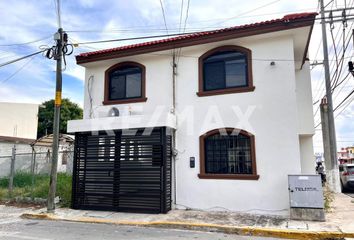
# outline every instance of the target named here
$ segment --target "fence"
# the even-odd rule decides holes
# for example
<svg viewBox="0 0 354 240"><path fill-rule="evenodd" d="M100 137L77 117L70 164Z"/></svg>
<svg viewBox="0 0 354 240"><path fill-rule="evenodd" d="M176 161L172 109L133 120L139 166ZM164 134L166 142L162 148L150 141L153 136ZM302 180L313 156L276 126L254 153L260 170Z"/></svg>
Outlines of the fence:
<svg viewBox="0 0 354 240"><path fill-rule="evenodd" d="M37 197L45 198L46 193L42 193L47 191L47 185L49 184L49 177L51 170L51 166L52 158L50 148L32 148L30 152L28 147L23 145L13 145L10 150L8 146L4 147L4 144L1 149L0 162L0 199L7 198L9 197L10 199L19 197L22 199L26 197L35 198L35 191L41 191ZM73 165L73 150L71 146L70 148L61 148L58 157L58 172L65 173L68 175L72 175ZM44 183L46 186L38 186ZM71 189L66 190L71 192Z"/></svg>
<svg viewBox="0 0 354 240"><path fill-rule="evenodd" d="M22 172L34 174L49 174L51 167L51 151L31 152L18 152L17 153L15 149L14 154L6 156L0 156L0 178L6 177L10 176L11 170L11 162L14 161L14 172ZM58 163L58 172L64 172L72 176L73 156L73 150L65 150L59 152Z"/></svg>

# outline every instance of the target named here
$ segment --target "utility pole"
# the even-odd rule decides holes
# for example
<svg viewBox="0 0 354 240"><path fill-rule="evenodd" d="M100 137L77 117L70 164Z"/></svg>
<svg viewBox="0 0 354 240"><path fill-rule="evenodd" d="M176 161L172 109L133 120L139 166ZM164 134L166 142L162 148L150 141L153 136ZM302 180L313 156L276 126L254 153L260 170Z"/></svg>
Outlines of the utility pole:
<svg viewBox="0 0 354 240"><path fill-rule="evenodd" d="M320 0L321 14L322 35L323 45L323 53L324 57L323 61L325 73L326 98L327 102L326 108L327 112L327 118L328 122L327 126L322 125L322 132L323 138L328 136L329 150L327 149L324 150L326 163L330 162L330 165L326 164L326 169L327 179L328 185L331 191L336 192L340 192L340 184L338 167L336 139L335 126L333 111L332 91L331 86L329 65L328 54L327 37L326 28L325 13L324 0ZM328 141L325 139L324 143Z"/></svg>
<svg viewBox="0 0 354 240"><path fill-rule="evenodd" d="M57 178L58 152L59 144L59 133L60 115L62 98L62 64L63 44L63 40L64 36L62 28L59 28L57 33L54 34L54 38L56 41L56 46L54 54L54 58L56 61L56 82L55 103L54 116L53 135L52 158L51 170L49 191L48 195L47 206L47 212L54 212L55 208L55 201Z"/></svg>

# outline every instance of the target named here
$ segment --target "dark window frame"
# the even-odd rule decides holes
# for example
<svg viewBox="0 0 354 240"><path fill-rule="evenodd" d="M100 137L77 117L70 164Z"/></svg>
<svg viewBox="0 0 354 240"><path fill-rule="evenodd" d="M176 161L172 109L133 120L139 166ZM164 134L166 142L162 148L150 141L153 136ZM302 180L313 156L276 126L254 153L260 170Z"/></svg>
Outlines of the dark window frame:
<svg viewBox="0 0 354 240"><path fill-rule="evenodd" d="M129 62L124 62L118 63L112 66L105 71L104 101L103 102L104 105L121 104L133 103L140 102L145 102L147 101L146 94L146 71L145 66L139 63L135 62L127 61ZM110 74L114 71L120 68L124 68L125 67L139 67L141 70L141 96L139 97L135 97L123 99L114 100L110 100L109 96L110 80Z"/></svg>
<svg viewBox="0 0 354 240"><path fill-rule="evenodd" d="M257 173L256 159L255 144L255 139L254 135L246 131L238 129L232 128L223 128L219 129L215 129L208 132L200 136L199 140L200 150L200 160L199 158L200 166L200 172L197 176L201 179L227 179L250 180L258 180L259 176ZM206 161L205 154L205 139L216 134L221 134L226 132L229 136L229 134L236 133L249 137L250 141L251 152L252 164L252 174L224 174L206 173L205 169L206 169L205 165Z"/></svg>
<svg viewBox="0 0 354 240"><path fill-rule="evenodd" d="M199 66L198 73L199 71L198 91L196 94L200 97L207 96L236 93L249 92L256 90L253 85L252 66L252 54L251 50L243 47L237 46L229 45L227 46L223 46L212 49L208 51L199 57ZM231 87L222 89L212 90L204 90L204 60L209 57L220 52L226 52L228 51L233 51L240 52L246 55L247 61L247 85L240 87Z"/></svg>

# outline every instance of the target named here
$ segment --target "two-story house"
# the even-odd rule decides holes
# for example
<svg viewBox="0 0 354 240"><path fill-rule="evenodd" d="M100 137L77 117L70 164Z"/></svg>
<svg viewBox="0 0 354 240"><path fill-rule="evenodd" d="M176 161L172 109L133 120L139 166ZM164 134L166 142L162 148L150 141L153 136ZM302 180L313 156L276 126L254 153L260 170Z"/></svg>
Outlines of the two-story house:
<svg viewBox="0 0 354 240"><path fill-rule="evenodd" d="M73 207L83 209L106 209L120 211L151 212L166 212L173 208L242 211L273 214L288 214L289 204L287 178L289 174L314 174L314 160L312 138L314 131L309 63L307 57L308 47L316 13L302 13L289 15L274 20L210 31L188 34L175 37L81 54L76 57L77 63L85 68L84 120L69 121L67 131L76 134L73 186Z"/></svg>

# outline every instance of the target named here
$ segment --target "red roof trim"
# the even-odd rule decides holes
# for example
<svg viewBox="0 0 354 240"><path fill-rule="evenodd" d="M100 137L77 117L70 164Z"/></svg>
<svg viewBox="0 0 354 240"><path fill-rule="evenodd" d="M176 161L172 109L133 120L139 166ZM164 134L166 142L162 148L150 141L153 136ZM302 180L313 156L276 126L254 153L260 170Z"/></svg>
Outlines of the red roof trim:
<svg viewBox="0 0 354 240"><path fill-rule="evenodd" d="M223 40L218 38L226 37L226 35L231 36L231 38L235 38L245 36L245 32L249 36L269 32L279 31L294 28L313 25L317 13L313 12L308 13L301 13L285 15L283 18L266 21L221 29L194 33L175 37L152 41L134 44L113 48L90 52L79 54L76 58L78 64L108 59L145 53L182 47L185 46L189 46ZM207 37L210 40L206 40Z"/></svg>

